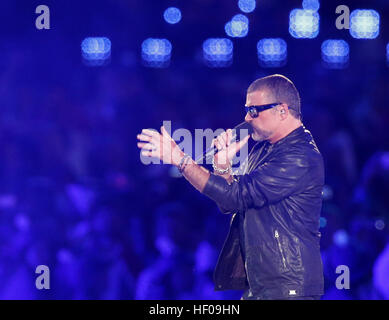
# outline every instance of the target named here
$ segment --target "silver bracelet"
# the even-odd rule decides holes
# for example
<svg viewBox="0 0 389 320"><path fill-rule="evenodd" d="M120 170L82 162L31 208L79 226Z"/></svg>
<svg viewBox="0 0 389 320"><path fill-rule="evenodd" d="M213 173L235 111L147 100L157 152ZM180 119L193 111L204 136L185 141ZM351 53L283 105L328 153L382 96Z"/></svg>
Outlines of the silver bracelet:
<svg viewBox="0 0 389 320"><path fill-rule="evenodd" d="M231 169L231 166L229 166L225 169L221 169L217 167L214 161L214 157L212 160L212 166L214 171L218 174L223 175L229 173Z"/></svg>
<svg viewBox="0 0 389 320"><path fill-rule="evenodd" d="M186 154L185 153L182 159L181 159L179 164L178 167L179 173L180 171L181 175L186 166L186 160L189 158L190 158L190 156ZM184 165L185 163L185 166L182 165Z"/></svg>

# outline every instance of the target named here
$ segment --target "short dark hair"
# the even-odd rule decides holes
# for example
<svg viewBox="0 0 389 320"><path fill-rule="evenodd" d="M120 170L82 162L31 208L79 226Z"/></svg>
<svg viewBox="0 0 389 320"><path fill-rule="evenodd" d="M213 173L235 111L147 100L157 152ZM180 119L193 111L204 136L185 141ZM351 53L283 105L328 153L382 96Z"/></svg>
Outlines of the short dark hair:
<svg viewBox="0 0 389 320"><path fill-rule="evenodd" d="M279 74L276 74L260 78L251 83L246 93L250 93L261 90L267 90L277 101L273 102L280 102L288 104L289 111L292 116L297 119L301 119L301 102L299 93L292 81L286 77Z"/></svg>

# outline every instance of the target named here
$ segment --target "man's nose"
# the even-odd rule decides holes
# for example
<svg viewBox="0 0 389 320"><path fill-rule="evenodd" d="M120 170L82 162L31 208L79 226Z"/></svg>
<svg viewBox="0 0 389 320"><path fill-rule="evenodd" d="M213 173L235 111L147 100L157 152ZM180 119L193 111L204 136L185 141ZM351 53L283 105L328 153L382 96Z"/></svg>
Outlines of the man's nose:
<svg viewBox="0 0 389 320"><path fill-rule="evenodd" d="M249 123L249 121L250 123L252 119L248 112L247 112L245 116L245 122Z"/></svg>

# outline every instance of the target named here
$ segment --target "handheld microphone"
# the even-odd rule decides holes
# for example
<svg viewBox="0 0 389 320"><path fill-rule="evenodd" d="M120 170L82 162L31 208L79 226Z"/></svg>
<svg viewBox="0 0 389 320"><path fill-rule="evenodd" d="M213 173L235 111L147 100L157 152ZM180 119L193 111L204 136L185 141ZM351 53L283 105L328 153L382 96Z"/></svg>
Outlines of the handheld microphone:
<svg viewBox="0 0 389 320"><path fill-rule="evenodd" d="M237 139L238 136L238 130L244 129L248 130L248 134L250 135L253 131L251 125L244 121L233 128L232 130L236 130L233 132L232 140L236 139L235 141L239 141L242 139ZM215 147L217 146L213 146L209 148L201 155L201 156L194 160L197 162L200 161L205 158L206 159L210 158L209 157L214 155L219 150Z"/></svg>

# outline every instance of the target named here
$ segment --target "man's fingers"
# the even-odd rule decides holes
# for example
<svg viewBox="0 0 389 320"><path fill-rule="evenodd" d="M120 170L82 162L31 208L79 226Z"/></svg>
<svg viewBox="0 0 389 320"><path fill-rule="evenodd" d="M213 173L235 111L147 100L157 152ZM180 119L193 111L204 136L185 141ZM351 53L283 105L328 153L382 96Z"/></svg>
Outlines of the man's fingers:
<svg viewBox="0 0 389 320"><path fill-rule="evenodd" d="M157 151L146 150L142 150L141 153L143 156L152 157L158 157L158 155Z"/></svg>
<svg viewBox="0 0 389 320"><path fill-rule="evenodd" d="M232 144L232 131L233 130L229 129L219 135L217 138L222 146L226 146L227 147Z"/></svg>
<svg viewBox="0 0 389 320"><path fill-rule="evenodd" d="M218 150L223 150L221 149L225 148L225 143L220 136L216 139L216 142Z"/></svg>
<svg viewBox="0 0 389 320"><path fill-rule="evenodd" d="M232 142L232 130L230 129L229 128L226 132L227 146L229 146Z"/></svg>
<svg viewBox="0 0 389 320"><path fill-rule="evenodd" d="M138 140L144 141L148 141L148 142L152 140L153 138L151 136L143 134L138 134L137 137Z"/></svg>
<svg viewBox="0 0 389 320"><path fill-rule="evenodd" d="M218 150L221 150L223 148L221 143L220 142L218 138L217 138L213 141L215 141L214 144Z"/></svg>
<svg viewBox="0 0 389 320"><path fill-rule="evenodd" d="M228 139L227 136L227 132L224 132L220 134L216 139L217 142L219 143L220 149L223 149L229 145Z"/></svg>
<svg viewBox="0 0 389 320"><path fill-rule="evenodd" d="M226 146L227 146L227 143L226 132L224 132L220 134L219 137L218 137L221 144L221 145Z"/></svg>
<svg viewBox="0 0 389 320"><path fill-rule="evenodd" d="M154 130L148 129L142 129L142 134L147 135L153 137L157 137L161 134L160 133Z"/></svg>
<svg viewBox="0 0 389 320"><path fill-rule="evenodd" d="M146 143L138 142L137 145L139 148L146 150L151 150L156 149L156 146L150 143Z"/></svg>
<svg viewBox="0 0 389 320"><path fill-rule="evenodd" d="M140 140L142 142L149 142L155 145L159 145L161 142L161 137L158 133L158 136L149 136L144 134L141 134L137 135L138 140Z"/></svg>

